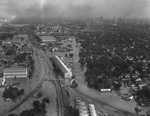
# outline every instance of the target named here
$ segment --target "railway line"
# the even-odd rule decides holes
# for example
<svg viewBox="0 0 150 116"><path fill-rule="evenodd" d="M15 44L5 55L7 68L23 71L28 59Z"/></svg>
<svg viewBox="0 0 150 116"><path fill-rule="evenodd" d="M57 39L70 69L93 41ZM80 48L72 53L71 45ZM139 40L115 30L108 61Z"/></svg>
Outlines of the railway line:
<svg viewBox="0 0 150 116"><path fill-rule="evenodd" d="M58 77L55 75L55 79L47 79L47 80L53 80L54 81L55 87L56 88L56 92L57 92L57 102L58 102L58 116L64 116L64 112L63 109L65 108L63 107L63 100L64 98L63 99L62 88L61 87L60 79L58 79ZM46 60L46 58L44 57L44 55L42 55L43 56L43 58L47 64L50 70L51 69L51 71L52 71L51 66L48 61ZM52 73L52 72L51 72Z"/></svg>
<svg viewBox="0 0 150 116"><path fill-rule="evenodd" d="M44 74L41 81L26 95L17 103L14 105L10 107L6 110L4 110L4 111L0 113L0 116L3 116L8 114L9 113L14 110L22 104L29 98L32 96L30 95L33 95L42 85L42 84L45 80L45 79L47 72L46 71L48 70L45 70Z"/></svg>
<svg viewBox="0 0 150 116"><path fill-rule="evenodd" d="M42 85L43 81L44 83L45 78L44 77L47 75L45 74L44 73L43 78L38 85L33 89L31 90L33 91L31 91L23 98L17 103L13 106L12 106L6 110L0 113L0 116L3 116L9 113L14 110L22 104L29 98L30 98L30 96L34 94Z"/></svg>
<svg viewBox="0 0 150 116"><path fill-rule="evenodd" d="M57 94L58 108L58 116L63 116L64 112L63 111L63 97L62 90L61 86L60 81L58 78L58 77L55 76L55 79L49 79L45 77L47 77L46 75L50 73L51 70L52 72L51 67L51 66L44 56L43 54L42 57L40 57L44 59L46 63L49 68L49 72L48 73L46 69L45 71L41 81L26 95L18 102L14 105L10 107L6 110L4 110L4 111L0 113L0 116L4 116L8 114L12 111L14 110L22 104L29 98L41 87L43 82L47 80L49 80L54 81L54 82L56 89Z"/></svg>
<svg viewBox="0 0 150 116"><path fill-rule="evenodd" d="M58 108L58 116L63 116L63 105L62 94L60 86L58 82L60 80L56 80L55 83L56 90L57 94Z"/></svg>

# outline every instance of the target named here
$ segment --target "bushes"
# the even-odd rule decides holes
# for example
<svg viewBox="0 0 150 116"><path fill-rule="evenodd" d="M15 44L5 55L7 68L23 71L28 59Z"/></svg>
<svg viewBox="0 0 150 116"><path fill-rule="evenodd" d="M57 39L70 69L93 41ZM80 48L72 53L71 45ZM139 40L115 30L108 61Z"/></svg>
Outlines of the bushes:
<svg viewBox="0 0 150 116"><path fill-rule="evenodd" d="M145 100L148 99L150 100L150 86L146 86L144 87L140 90L137 91L137 95L140 97L145 98Z"/></svg>
<svg viewBox="0 0 150 116"><path fill-rule="evenodd" d="M36 100L34 100L33 103L33 109L29 110L27 110L27 109L23 111L20 115L21 116L45 116L46 114L46 103L42 101L40 104L40 101Z"/></svg>
<svg viewBox="0 0 150 116"><path fill-rule="evenodd" d="M6 55L12 55L16 54L16 51L12 48L6 52Z"/></svg>
<svg viewBox="0 0 150 116"><path fill-rule="evenodd" d="M37 97L39 98L43 96L42 93L38 93Z"/></svg>
<svg viewBox="0 0 150 116"><path fill-rule="evenodd" d="M28 56L28 66L30 66L32 72L34 72L34 61L31 56Z"/></svg>
<svg viewBox="0 0 150 116"><path fill-rule="evenodd" d="M15 35L12 33L1 33L0 36L1 41L2 40L6 40L8 38L12 39L11 38Z"/></svg>
<svg viewBox="0 0 150 116"><path fill-rule="evenodd" d="M17 55L14 59L15 62L20 63L24 63L22 62L26 61L26 59L27 53L25 53Z"/></svg>
<svg viewBox="0 0 150 116"><path fill-rule="evenodd" d="M42 101L46 103L50 103L50 102L49 98L45 98L47 97L43 98L43 100Z"/></svg>
<svg viewBox="0 0 150 116"><path fill-rule="evenodd" d="M16 114L10 114L7 116L19 116Z"/></svg>
<svg viewBox="0 0 150 116"><path fill-rule="evenodd" d="M34 32L29 32L28 34L30 43L35 46L38 47L39 47L39 44L42 40L36 35L32 33Z"/></svg>
<svg viewBox="0 0 150 116"><path fill-rule="evenodd" d="M36 101L33 101L33 105L35 109L39 107L40 106L40 102L38 100L34 100Z"/></svg>
<svg viewBox="0 0 150 116"><path fill-rule="evenodd" d="M31 78L34 72L35 67L34 66L34 59L33 61L32 56L29 56L27 57L28 61L28 67L30 68L29 73L29 78Z"/></svg>
<svg viewBox="0 0 150 116"><path fill-rule="evenodd" d="M24 94L24 89L20 89L22 90L19 90L19 94L22 95Z"/></svg>
<svg viewBox="0 0 150 116"><path fill-rule="evenodd" d="M13 100L18 98L16 97L19 97L24 94L24 89L18 90L18 88L11 86L7 86L9 87L6 87L3 93L3 98L7 99L8 98L12 99Z"/></svg>

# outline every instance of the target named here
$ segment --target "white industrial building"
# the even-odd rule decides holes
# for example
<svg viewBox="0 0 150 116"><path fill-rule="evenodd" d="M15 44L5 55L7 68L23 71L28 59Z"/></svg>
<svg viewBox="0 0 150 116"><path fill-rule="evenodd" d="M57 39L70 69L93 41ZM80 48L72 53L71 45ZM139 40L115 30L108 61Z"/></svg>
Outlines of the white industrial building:
<svg viewBox="0 0 150 116"><path fill-rule="evenodd" d="M3 71L3 78L7 78L5 79L12 78L27 78L28 77L28 73L27 68L5 68Z"/></svg>
<svg viewBox="0 0 150 116"><path fill-rule="evenodd" d="M51 58L51 59L55 65L59 68L64 78L72 78L72 73L68 68L60 59L58 56L55 56Z"/></svg>
<svg viewBox="0 0 150 116"><path fill-rule="evenodd" d="M54 57L51 57L51 59L56 68L59 69L60 72L63 78L64 77L65 78L65 82L68 84L71 84L72 76L73 76L72 73L68 68L61 60L58 56L55 55Z"/></svg>
<svg viewBox="0 0 150 116"><path fill-rule="evenodd" d="M53 36L39 36L39 37L42 41L42 42L46 43L47 42L56 42L56 38Z"/></svg>

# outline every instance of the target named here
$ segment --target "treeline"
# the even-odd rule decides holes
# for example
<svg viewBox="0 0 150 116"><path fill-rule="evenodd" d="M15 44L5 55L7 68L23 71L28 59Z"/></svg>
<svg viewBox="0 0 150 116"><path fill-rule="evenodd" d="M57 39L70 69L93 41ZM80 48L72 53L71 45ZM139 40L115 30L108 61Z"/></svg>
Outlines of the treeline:
<svg viewBox="0 0 150 116"><path fill-rule="evenodd" d="M9 33L16 30L16 28L12 26L1 26L0 28L0 32L9 32Z"/></svg>
<svg viewBox="0 0 150 116"><path fill-rule="evenodd" d="M14 100L18 98L19 97L24 94L24 89L20 89L20 90L16 87L14 87L10 85L11 86L6 87L3 93L3 98L5 99L9 99L7 98Z"/></svg>
<svg viewBox="0 0 150 116"><path fill-rule="evenodd" d="M7 38L12 39L15 34L14 33L10 33L4 32L5 33L0 33L0 40L3 41L7 39Z"/></svg>
<svg viewBox="0 0 150 116"><path fill-rule="evenodd" d="M43 98L42 102L38 101L39 100L34 100L33 103L33 108L29 110L30 109L27 109L20 113L20 115L14 114L10 114L7 116L46 116L46 111L47 113L46 108L46 103L49 104L50 102L49 98Z"/></svg>
<svg viewBox="0 0 150 116"><path fill-rule="evenodd" d="M113 83L113 82L121 84L120 83L121 78L125 78L127 77L132 78L139 77L143 78L148 76L149 74L150 76L150 59L149 61L150 55L150 43L149 39L150 35L148 32L148 28L144 26L134 25L134 26L125 24L127 25L124 27L119 26L107 25L107 28L102 28L97 31L91 31L81 32L77 34L77 38L83 40L81 44L81 49L79 55L80 58L79 63L82 65L87 67L87 69L85 73L86 79L87 82L90 87L98 89L105 88L109 88Z"/></svg>
<svg viewBox="0 0 150 116"><path fill-rule="evenodd" d="M32 57L33 56L29 56L27 57L28 63L28 65L27 63L29 70L29 77L30 79L33 75L35 69L34 65L34 61Z"/></svg>
<svg viewBox="0 0 150 116"><path fill-rule="evenodd" d="M22 53L24 54L19 54L15 56L13 60L17 63L22 63L26 61L27 61L27 55L29 54L25 53Z"/></svg>
<svg viewBox="0 0 150 116"><path fill-rule="evenodd" d="M37 47L39 47L39 44L42 40L36 35L32 33L34 32L29 32L28 34L29 40L31 43L33 45Z"/></svg>

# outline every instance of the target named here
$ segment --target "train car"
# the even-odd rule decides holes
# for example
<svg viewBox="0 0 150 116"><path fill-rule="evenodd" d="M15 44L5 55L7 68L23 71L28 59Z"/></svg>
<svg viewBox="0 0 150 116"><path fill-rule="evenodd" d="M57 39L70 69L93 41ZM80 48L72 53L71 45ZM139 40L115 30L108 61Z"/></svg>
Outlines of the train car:
<svg viewBox="0 0 150 116"><path fill-rule="evenodd" d="M51 57L51 62L52 60L53 64L57 70L59 70L60 73L65 80L66 83L70 83L71 84L72 77L72 73L67 67L61 60L58 56L54 55L56 56Z"/></svg>
<svg viewBox="0 0 150 116"><path fill-rule="evenodd" d="M97 116L97 115L94 104L89 104L89 106L90 116Z"/></svg>

